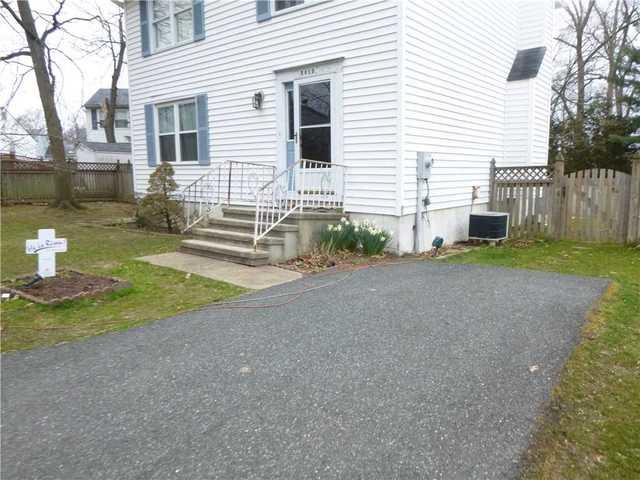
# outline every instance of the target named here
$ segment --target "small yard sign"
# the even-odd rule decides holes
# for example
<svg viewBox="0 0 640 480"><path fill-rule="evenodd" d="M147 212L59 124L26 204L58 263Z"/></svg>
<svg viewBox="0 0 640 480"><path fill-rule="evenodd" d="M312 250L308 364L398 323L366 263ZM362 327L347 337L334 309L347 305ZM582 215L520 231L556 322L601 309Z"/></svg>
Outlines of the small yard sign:
<svg viewBox="0 0 640 480"><path fill-rule="evenodd" d="M38 254L38 275L43 278L54 277L56 273L56 266L55 257L56 253L67 251L67 240L63 238L55 238L55 229L38 229L38 239L26 240L26 254Z"/></svg>

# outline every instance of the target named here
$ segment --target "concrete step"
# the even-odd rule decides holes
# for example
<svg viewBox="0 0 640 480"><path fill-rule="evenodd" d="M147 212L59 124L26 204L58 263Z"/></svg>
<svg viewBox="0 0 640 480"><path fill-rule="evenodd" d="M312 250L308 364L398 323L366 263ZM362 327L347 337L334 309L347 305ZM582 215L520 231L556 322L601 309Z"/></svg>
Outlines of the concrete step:
<svg viewBox="0 0 640 480"><path fill-rule="evenodd" d="M249 247L253 247L253 232L244 232L234 231L222 228L195 228L191 231L191 235L220 243ZM259 240L258 246L267 249L271 246L276 245L284 245L284 238L280 237L267 236Z"/></svg>
<svg viewBox="0 0 640 480"><path fill-rule="evenodd" d="M339 221L345 214L335 210L313 209L306 209L302 212L298 211L293 212L285 219L283 223L293 225L297 224L298 220L322 220L328 223L333 223ZM224 214L224 218L229 218L255 221L255 207L231 206L221 208Z"/></svg>
<svg viewBox="0 0 640 480"><path fill-rule="evenodd" d="M269 264L269 252L260 249L254 250L251 246L250 248L233 245L218 243L218 242L199 239L189 239L181 241L180 251L187 253L238 263L250 266L257 266Z"/></svg>
<svg viewBox="0 0 640 480"><path fill-rule="evenodd" d="M221 218L209 218L207 227L218 230L222 230L254 234L254 219L244 219L223 217ZM284 223L276 226L268 235L272 237L280 237L287 232L298 232L298 226Z"/></svg>

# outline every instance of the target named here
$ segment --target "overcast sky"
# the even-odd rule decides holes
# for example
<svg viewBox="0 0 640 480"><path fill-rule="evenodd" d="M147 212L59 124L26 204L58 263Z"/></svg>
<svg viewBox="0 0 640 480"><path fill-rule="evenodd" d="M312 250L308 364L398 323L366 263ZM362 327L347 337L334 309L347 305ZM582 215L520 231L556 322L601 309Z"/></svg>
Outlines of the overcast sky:
<svg viewBox="0 0 640 480"><path fill-rule="evenodd" d="M68 30L80 39L70 38L61 32L51 36L51 45L59 46L73 61L66 59L60 53L54 56L62 72L56 70L58 85L57 91L59 115L64 125L69 125L76 114L80 111L85 100L93 94L96 89L109 87L112 68L111 57L107 53L88 55L78 47L83 43L82 39L89 39L96 35L98 28L94 23L76 22L68 25ZM29 110L42 110L35 77L32 73L26 77L15 97L9 99L17 72L21 71L22 67L0 63L0 106L7 107L11 115L18 115ZM60 19L91 16L91 12L97 10L97 4L106 16L118 12L119 7L109 0L67 0ZM11 29L5 19L0 19L0 56L19 49L27 42L21 32ZM56 2L49 0L31 0L32 9L47 13L53 12ZM119 87L128 87L126 67L120 78ZM39 32L43 30L43 24L38 24ZM78 119L83 123L83 117ZM12 5L17 5L13 0Z"/></svg>

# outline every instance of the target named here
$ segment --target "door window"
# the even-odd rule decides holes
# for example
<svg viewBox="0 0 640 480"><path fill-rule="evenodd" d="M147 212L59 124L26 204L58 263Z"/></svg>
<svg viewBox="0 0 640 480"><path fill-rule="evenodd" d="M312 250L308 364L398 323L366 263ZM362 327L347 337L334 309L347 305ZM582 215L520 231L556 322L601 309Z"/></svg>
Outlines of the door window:
<svg viewBox="0 0 640 480"><path fill-rule="evenodd" d="M331 164L331 85L329 81L299 85L299 117L300 153L301 159ZM319 167L316 164L310 163L304 166L308 168Z"/></svg>

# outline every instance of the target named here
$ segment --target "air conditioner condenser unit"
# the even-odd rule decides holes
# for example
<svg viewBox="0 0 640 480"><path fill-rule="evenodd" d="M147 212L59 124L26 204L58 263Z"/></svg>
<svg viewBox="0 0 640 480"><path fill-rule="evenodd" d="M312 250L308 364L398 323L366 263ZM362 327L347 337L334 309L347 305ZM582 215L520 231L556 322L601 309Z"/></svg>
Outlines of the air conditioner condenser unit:
<svg viewBox="0 0 640 480"><path fill-rule="evenodd" d="M474 240L480 240L499 241L508 238L509 218L509 213L486 211L488 212L471 213L469 220L469 239Z"/></svg>

